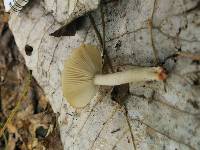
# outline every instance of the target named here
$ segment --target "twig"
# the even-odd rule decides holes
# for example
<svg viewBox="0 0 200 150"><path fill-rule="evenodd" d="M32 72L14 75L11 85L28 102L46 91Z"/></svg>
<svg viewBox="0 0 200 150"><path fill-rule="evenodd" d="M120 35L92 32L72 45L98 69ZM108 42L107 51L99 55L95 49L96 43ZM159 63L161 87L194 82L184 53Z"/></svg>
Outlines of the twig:
<svg viewBox="0 0 200 150"><path fill-rule="evenodd" d="M155 9L156 1L157 0L154 0L154 4L152 13L151 17L148 21L148 25L150 33L151 42L154 54L155 59L154 60L155 65L159 64L158 53L158 51L155 46L153 36L153 28L152 30L153 26L153 18Z"/></svg>

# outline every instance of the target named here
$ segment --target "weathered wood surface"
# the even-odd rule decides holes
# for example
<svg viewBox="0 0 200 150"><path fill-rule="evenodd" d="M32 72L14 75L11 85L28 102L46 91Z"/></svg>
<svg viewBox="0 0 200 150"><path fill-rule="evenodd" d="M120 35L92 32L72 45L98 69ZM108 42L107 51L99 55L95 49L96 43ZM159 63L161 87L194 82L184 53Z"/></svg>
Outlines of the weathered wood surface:
<svg viewBox="0 0 200 150"><path fill-rule="evenodd" d="M68 1L64 0L45 0L42 2L36 1L32 2L19 14L12 14L9 23L15 37L17 45L24 56L28 67L33 70L33 74L46 93L52 106L54 111L60 113L59 119L61 136L65 149L80 149L84 150L99 149L119 149L123 150L134 149L134 144L137 149L145 150L152 149L156 150L165 149L173 150L178 149L184 150L195 149L200 149L200 88L199 84L200 76L200 70L198 61L194 61L190 58L180 57L176 59L169 59L163 64L169 72L169 76L165 83L150 83L130 84L130 95L126 98L127 118L123 108L111 100L111 89L104 89L99 92L97 97L88 106L81 110L76 110L69 106L67 102L62 96L60 75L63 68L63 62L70 55L72 48L78 47L83 42L99 45L96 35L88 19L84 23L82 29L77 32L75 36L69 37L61 37L57 38L48 35L61 26L66 20L72 12L72 6L68 7ZM157 50L159 61L162 62L169 56L179 51L192 53L196 55L200 52L200 34L199 29L200 21L199 0L158 0L154 1L144 0L114 0L108 1L104 4L106 25L106 48L113 65L118 66L126 64L130 65L150 66L154 65L155 56L152 49ZM99 29L102 30L100 14L100 10L96 9L92 14ZM29 45L33 47L33 51L31 56L27 56L25 52L25 45ZM148 20L152 18L152 31ZM152 39L155 46L153 49ZM131 131L129 127L128 122L130 123ZM121 93L126 92L122 89Z"/></svg>

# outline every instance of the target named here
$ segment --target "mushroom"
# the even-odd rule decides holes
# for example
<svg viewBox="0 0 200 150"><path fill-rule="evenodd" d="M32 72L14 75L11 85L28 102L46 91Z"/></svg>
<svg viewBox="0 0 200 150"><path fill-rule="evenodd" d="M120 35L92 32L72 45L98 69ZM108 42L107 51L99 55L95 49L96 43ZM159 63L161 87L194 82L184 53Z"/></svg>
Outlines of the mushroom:
<svg viewBox="0 0 200 150"><path fill-rule="evenodd" d="M65 61L64 65L64 69L62 73L62 88L64 96L72 106L78 108L86 106L96 94L98 90L98 85L104 85L111 86L118 85L126 83L144 81L154 81L152 80L160 81L165 80L166 76L164 69L160 67L137 67L126 71L113 73L109 74L102 74L102 59L100 50L94 46L87 44L83 44L78 48L74 49L70 58Z"/></svg>

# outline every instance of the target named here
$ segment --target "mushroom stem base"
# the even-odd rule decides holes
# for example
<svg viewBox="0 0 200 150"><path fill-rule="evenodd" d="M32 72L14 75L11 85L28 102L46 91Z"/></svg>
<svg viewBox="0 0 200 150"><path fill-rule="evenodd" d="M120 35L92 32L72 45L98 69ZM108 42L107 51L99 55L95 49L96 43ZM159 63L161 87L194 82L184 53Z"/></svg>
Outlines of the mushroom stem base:
<svg viewBox="0 0 200 150"><path fill-rule="evenodd" d="M102 75L104 74L99 74L95 75L94 80L94 84L97 85L105 85L110 86L123 84L132 82L149 81L155 81L153 80L159 81L163 80L167 77L166 76L164 69L160 67L140 67L132 69L126 71L113 73L112 74L108 74Z"/></svg>

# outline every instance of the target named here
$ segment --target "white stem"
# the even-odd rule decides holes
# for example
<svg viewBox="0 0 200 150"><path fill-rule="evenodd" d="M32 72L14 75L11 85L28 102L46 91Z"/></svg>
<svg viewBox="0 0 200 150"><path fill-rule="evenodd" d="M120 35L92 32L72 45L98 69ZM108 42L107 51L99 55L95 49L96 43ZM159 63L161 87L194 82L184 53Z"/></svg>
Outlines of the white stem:
<svg viewBox="0 0 200 150"><path fill-rule="evenodd" d="M108 85L108 86L124 84L124 83L137 82L143 81L162 80L166 78L166 76L163 69L160 67L140 67L136 68L122 72L118 72L110 74L104 74L106 75L100 74L95 75L94 80L94 84L97 85Z"/></svg>

